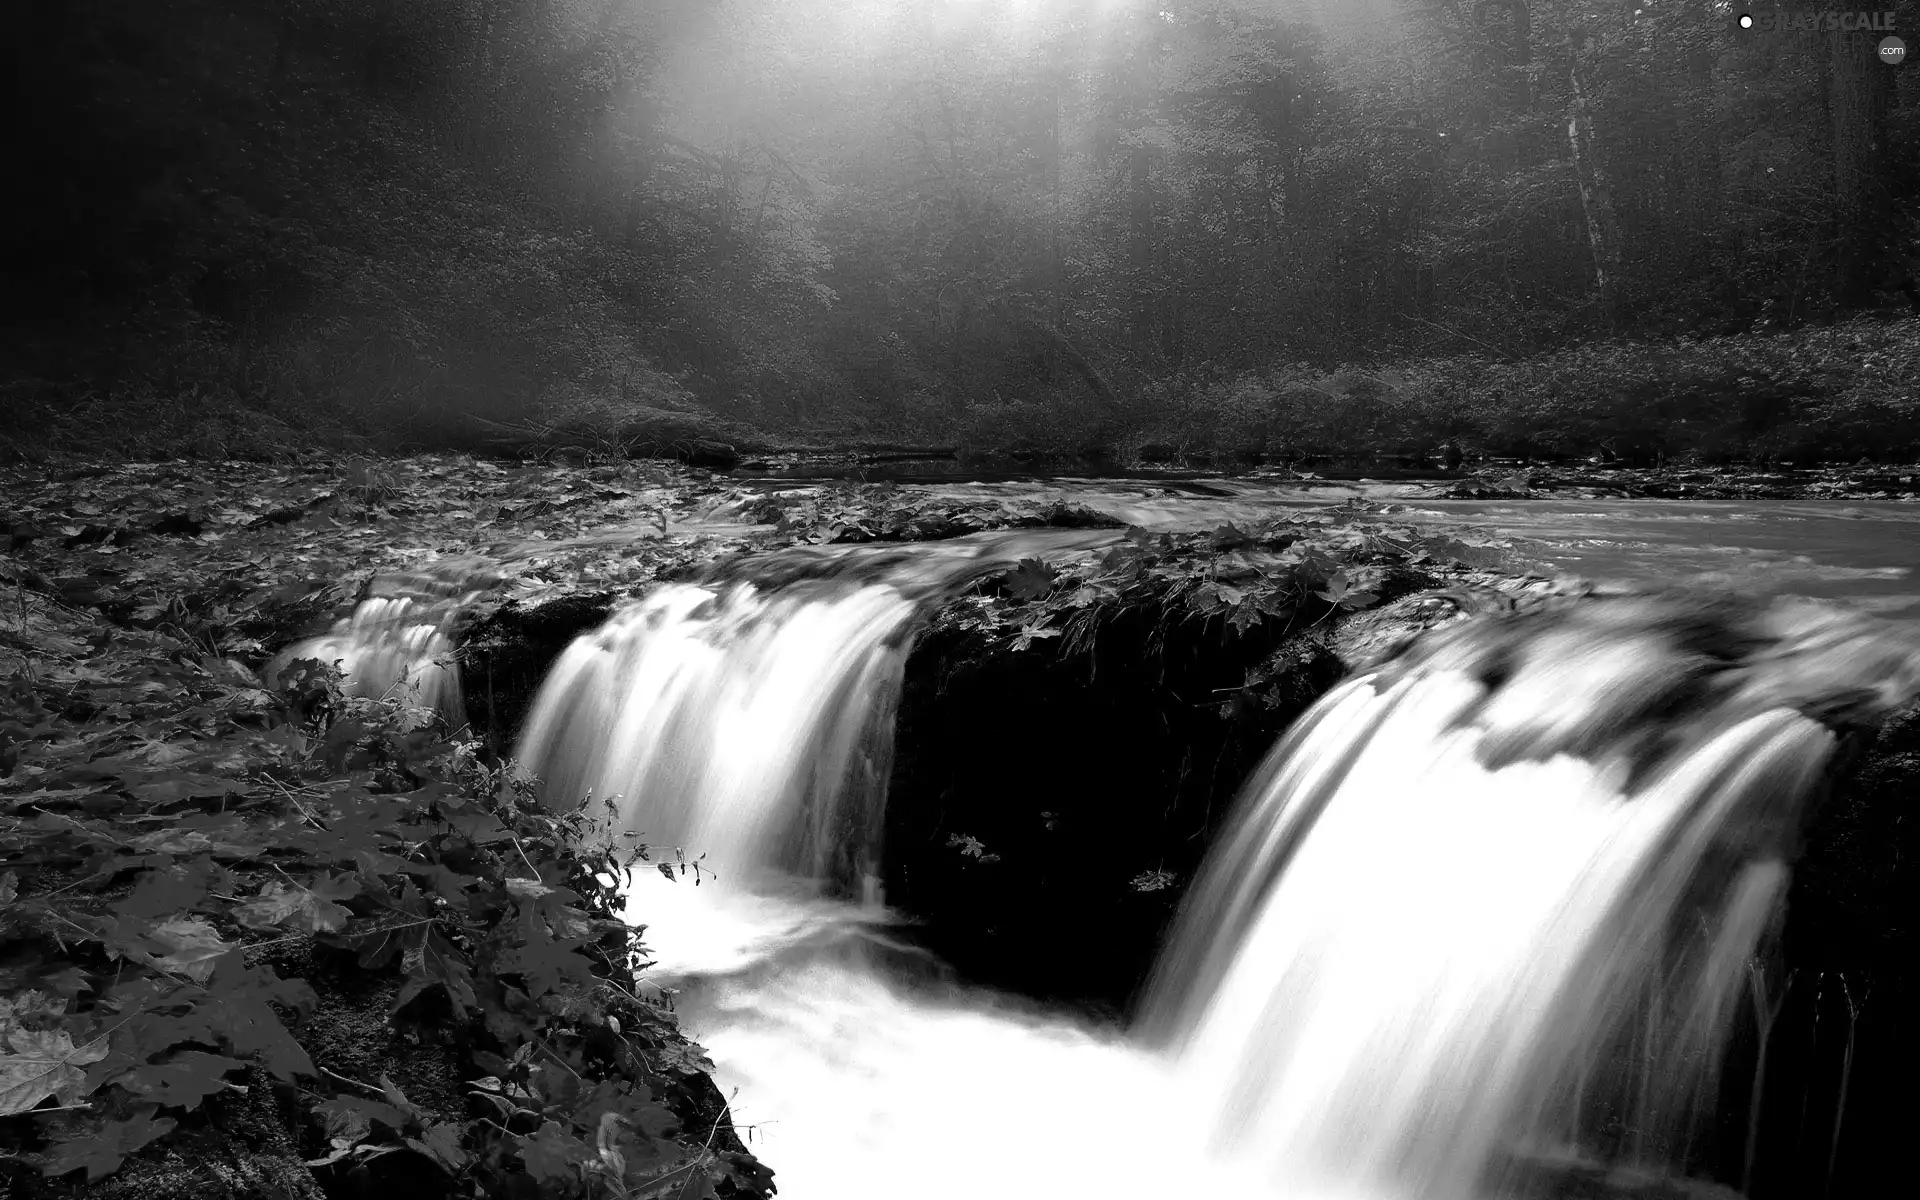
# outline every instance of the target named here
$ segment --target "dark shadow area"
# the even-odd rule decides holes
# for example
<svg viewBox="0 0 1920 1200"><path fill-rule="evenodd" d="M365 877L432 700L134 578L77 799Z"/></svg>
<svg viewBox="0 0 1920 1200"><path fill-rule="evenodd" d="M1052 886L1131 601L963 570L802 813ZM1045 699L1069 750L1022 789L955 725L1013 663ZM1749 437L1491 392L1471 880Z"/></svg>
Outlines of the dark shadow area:
<svg viewBox="0 0 1920 1200"><path fill-rule="evenodd" d="M1317 643L1270 634L1236 637L1220 622L1185 622L1142 607L1112 614L1083 648L1044 643L1019 652L987 647L969 632L937 630L917 645L909 666L900 717L885 844L887 902L924 922L916 937L971 981L1112 1015L1121 1013L1146 975L1179 900L1242 783L1285 726L1343 673L1337 658ZM1284 700L1275 707L1231 702L1250 670L1277 653L1293 658Z"/></svg>
<svg viewBox="0 0 1920 1200"><path fill-rule="evenodd" d="M1911 710L1889 723L1836 780L1832 792L1814 813L1794 873L1779 949L1767 966L1767 1002L1778 1010L1766 1027L1764 1073L1757 1072L1762 1033L1750 992L1725 1065L1719 1137L1700 1154L1700 1171L1738 1183L1746 1171L1747 1125L1758 1109L1751 1170L1753 1200L1864 1196L1879 1194L1890 1180L1910 1176L1911 1086L1920 1053L1915 1043L1915 964L1920 958L1914 915L1920 911L1920 838L1910 811L1920 779L1920 710Z"/></svg>

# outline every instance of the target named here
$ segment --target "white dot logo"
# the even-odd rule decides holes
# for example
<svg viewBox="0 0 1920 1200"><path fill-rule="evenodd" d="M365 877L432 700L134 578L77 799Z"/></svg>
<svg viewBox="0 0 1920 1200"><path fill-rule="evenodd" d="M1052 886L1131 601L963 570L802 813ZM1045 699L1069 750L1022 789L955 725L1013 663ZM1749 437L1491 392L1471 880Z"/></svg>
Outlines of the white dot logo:
<svg viewBox="0 0 1920 1200"><path fill-rule="evenodd" d="M1741 29L1751 29L1754 24L1754 18L1748 14L1741 14L1738 19L1738 24Z"/></svg>
<svg viewBox="0 0 1920 1200"><path fill-rule="evenodd" d="M1902 39L1896 36L1890 36L1883 39L1878 45L1878 58L1884 63L1891 66L1900 64L1904 59L1906 52L1906 47Z"/></svg>

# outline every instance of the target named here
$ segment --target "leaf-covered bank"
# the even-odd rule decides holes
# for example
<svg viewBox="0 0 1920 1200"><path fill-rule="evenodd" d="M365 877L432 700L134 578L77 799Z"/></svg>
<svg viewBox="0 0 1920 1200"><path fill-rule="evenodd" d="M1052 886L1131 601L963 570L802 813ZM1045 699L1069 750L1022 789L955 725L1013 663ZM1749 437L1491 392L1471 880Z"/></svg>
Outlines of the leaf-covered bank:
<svg viewBox="0 0 1920 1200"><path fill-rule="evenodd" d="M441 1196L765 1194L766 1173L737 1140L697 1049L680 1036L662 999L636 990L631 971L645 958L637 931L618 918L617 879L645 856L573 805L550 806L420 709L344 696L327 667L306 659L271 680L174 632L105 625L48 597L18 589L6 632L18 669L5 694L6 775L0 790L0 988L0 1116L13 1195L165 1196L219 1186L235 1196L380 1194L401 1187Z"/></svg>
<svg viewBox="0 0 1920 1200"><path fill-rule="evenodd" d="M629 535L620 548L567 542L589 523L668 521L703 492L693 475L507 469L470 460L359 460L280 467L253 464L84 466L8 479L0 643L9 680L0 715L0 1127L12 1195L172 1196L214 1187L239 1196L384 1194L402 1187L443 1195L764 1195L767 1175L738 1141L697 1049L677 1033L668 1006L631 980L644 946L615 912L612 882L640 852L568 804L521 788L468 737L396 702L346 698L325 666L307 661L267 679L258 671L267 649L349 607L372 576L430 562L476 574L475 534L554 550L501 556L487 580L528 594L591 577L634 584L711 554L712 537Z"/></svg>

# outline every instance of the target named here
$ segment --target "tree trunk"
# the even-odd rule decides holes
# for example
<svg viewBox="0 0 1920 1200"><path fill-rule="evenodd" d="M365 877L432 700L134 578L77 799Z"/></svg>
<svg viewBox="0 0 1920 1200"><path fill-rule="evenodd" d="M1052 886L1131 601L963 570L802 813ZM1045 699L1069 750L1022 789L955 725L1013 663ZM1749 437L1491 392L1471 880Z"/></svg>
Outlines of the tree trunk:
<svg viewBox="0 0 1920 1200"><path fill-rule="evenodd" d="M1830 81L1829 110L1832 127L1835 237L1838 249L1834 282L1835 301L1844 306L1857 307L1872 304L1874 272L1890 225L1891 208L1884 174L1885 126L1892 72L1877 60L1877 32L1836 30L1829 34Z"/></svg>
<svg viewBox="0 0 1920 1200"><path fill-rule="evenodd" d="M1571 102L1567 128L1573 167L1589 237L1594 270L1595 289L1606 324L1611 328L1616 322L1621 259L1620 228L1613 205L1609 180L1595 153L1591 117L1579 78L1573 39L1570 33L1567 40L1568 68Z"/></svg>

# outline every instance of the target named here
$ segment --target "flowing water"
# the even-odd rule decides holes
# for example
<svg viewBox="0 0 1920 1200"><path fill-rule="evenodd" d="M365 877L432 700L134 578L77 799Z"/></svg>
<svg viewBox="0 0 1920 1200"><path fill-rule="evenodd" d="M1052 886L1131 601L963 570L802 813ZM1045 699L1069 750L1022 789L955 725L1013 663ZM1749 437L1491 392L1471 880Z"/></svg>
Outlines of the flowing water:
<svg viewBox="0 0 1920 1200"><path fill-rule="evenodd" d="M1447 500L1434 498L1433 484L1360 482L1303 487L1256 480L1220 478L1172 482L1060 479L1043 482L904 484L903 492L966 500L1041 499L1077 503L1153 530L1202 530L1231 520L1247 525L1300 509L1359 500L1386 508L1370 519L1498 543L1502 559L1550 574L1569 573L1600 581L1648 585L1691 583L1735 587L1753 592L1837 600L1894 617L1920 619L1920 582L1912 575L1920 560L1920 504L1899 501L1735 500L1724 501L1587 499Z"/></svg>
<svg viewBox="0 0 1920 1200"><path fill-rule="evenodd" d="M571 647L549 673L523 732L518 758L564 793L610 797L652 846L702 857L700 881L636 875L627 917L646 926L654 982L673 985L687 1032L710 1049L721 1085L787 1200L877 1197L1159 1197L1190 1194L1369 1200L1458 1200L1551 1193L1556 1164L1595 1161L1658 1175L1679 1160L1706 1112L1728 1020L1786 888L1788 832L1835 745L1791 680L1850 696L1893 706L1920 687L1908 646L1799 616L1752 637L1754 666L1671 721L1672 698L1701 676L1698 653L1645 619L1551 628L1519 652L1512 632L1473 632L1466 647L1349 680L1300 720L1242 792L1235 820L1192 889L1136 1025L1108 1029L941 981L891 944L877 866L895 704L916 619L970 575L1032 548L984 538L964 551L866 553L862 571L662 586ZM1799 638L1824 669L1800 672L1779 629ZM1521 655L1497 671L1472 659L1497 650Z"/></svg>

